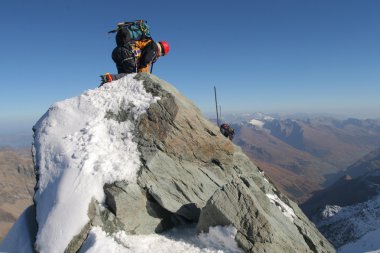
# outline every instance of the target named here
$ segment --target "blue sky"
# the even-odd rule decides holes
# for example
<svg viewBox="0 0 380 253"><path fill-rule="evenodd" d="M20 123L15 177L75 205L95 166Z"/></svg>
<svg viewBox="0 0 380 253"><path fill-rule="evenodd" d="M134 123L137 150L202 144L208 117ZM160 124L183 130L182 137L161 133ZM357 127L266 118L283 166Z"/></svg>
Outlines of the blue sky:
<svg viewBox="0 0 380 253"><path fill-rule="evenodd" d="M0 27L2 31L0 53L1 74L0 111L0 131L14 127L15 123L30 128L54 102L81 94L85 90L95 88L99 83L99 75L108 72L117 72L110 55L115 45L114 36L106 34L120 21L139 19L148 19L153 39L169 41L171 47L171 54L160 59L154 66L154 74L174 85L185 95L195 102L204 113L214 112L213 85L217 86L219 99L224 112L253 111L288 113L295 112L344 114L348 116L380 118L380 0L312 0L180 1L62 0L0 1Z"/></svg>

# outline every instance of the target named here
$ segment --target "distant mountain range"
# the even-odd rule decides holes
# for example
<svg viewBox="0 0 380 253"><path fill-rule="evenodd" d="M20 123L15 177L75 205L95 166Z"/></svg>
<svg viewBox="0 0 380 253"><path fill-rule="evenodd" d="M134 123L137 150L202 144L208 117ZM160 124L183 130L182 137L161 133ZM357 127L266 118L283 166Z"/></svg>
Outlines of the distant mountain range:
<svg viewBox="0 0 380 253"><path fill-rule="evenodd" d="M380 147L380 120L369 120L349 119L341 120L329 117L318 117L284 118L277 115L267 115L259 113L229 117L226 121L230 123L236 132L234 140L256 164L260 165L270 178L293 199L301 203L310 197L312 192L323 189L332 184L341 177L339 173L368 153L375 149Z"/></svg>
<svg viewBox="0 0 380 253"><path fill-rule="evenodd" d="M294 199L302 203L301 208L313 221L328 240L337 248L339 253L358 252L374 252L380 248L380 211L380 120L366 120L352 119L340 120L328 117L300 118L287 118L258 114L254 115L245 115L243 119L236 117L232 124L236 131L235 143L241 146L254 162L259 165L276 185L287 193Z"/></svg>
<svg viewBox="0 0 380 253"><path fill-rule="evenodd" d="M377 196L380 192L380 148L371 152L359 160L342 172L336 173L341 177L335 183L328 188L315 193L312 198L311 198L302 205L304 212L310 217L317 215L321 209L325 208L326 205L331 205L348 206L365 202Z"/></svg>

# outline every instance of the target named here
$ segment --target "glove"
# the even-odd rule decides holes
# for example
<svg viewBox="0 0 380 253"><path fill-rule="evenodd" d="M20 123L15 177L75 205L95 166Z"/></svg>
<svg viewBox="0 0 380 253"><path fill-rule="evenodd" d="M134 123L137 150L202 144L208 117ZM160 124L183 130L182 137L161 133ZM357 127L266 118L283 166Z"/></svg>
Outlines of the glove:
<svg viewBox="0 0 380 253"><path fill-rule="evenodd" d="M114 78L112 77L114 76L109 73L104 74L106 75L100 75L101 81L101 83L99 87L106 83L111 82L112 82Z"/></svg>

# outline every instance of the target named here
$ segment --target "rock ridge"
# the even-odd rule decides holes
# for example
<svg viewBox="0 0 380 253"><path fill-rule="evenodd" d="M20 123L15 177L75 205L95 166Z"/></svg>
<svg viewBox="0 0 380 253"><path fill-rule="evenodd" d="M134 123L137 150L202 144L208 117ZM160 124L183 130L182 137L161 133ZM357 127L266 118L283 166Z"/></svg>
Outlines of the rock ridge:
<svg viewBox="0 0 380 253"><path fill-rule="evenodd" d="M135 133L143 165L138 173L137 184L132 187L140 187L140 197L144 196L147 202L145 206L147 210L152 210L152 203L161 207L155 217L162 222L150 220L151 224L145 224L141 227L150 230L139 231L143 233L160 232L180 224L189 223L198 223L197 227L199 232L208 230L209 226L224 225L234 225L238 230L236 240L245 252L313 252L335 252L334 248L328 242L295 204L283 195L264 177L262 172L243 154L240 148L234 145L220 134L218 128L202 116L201 112L188 99L183 96L172 86L156 77L149 75L139 74L135 78L143 81L146 91L161 98L149 107L146 113L139 118ZM277 196L279 202L286 203L296 214L293 222L286 218L278 207L278 203L269 199L266 194L271 194ZM240 213L241 209L236 210L230 218L226 218L226 206L236 207L238 203L246 208L246 215L251 215L251 219L244 219ZM237 193L238 198L221 198L218 194L227 190ZM137 199L125 191L117 193L125 197L125 203L131 203ZM130 224L131 216L125 216L122 220L126 227L135 225ZM221 205L217 211L213 205L216 198L220 198ZM252 226L258 222L262 227L256 225L256 232L254 237ZM112 191L117 191L116 187L110 186ZM253 208L264 204L265 208ZM279 227L283 227L285 231L279 232ZM214 219L209 218L211 212ZM145 216L144 221L150 221ZM288 236L294 233L298 236ZM240 223L250 224L245 226Z"/></svg>
<svg viewBox="0 0 380 253"><path fill-rule="evenodd" d="M104 184L100 191L104 192L104 203L93 198L87 209L88 221L66 247L65 253L78 252L85 243L92 228L97 227L111 235L121 231L131 235L144 235L164 232L174 227L186 224L197 224L198 233L209 231L214 226L234 226L237 231L235 239L241 249L247 252L335 252L334 248L318 231L294 202L290 200L268 181L263 172L244 154L242 150L219 132L219 128L204 117L198 108L171 85L155 76L141 73L128 76L106 85L116 86L131 79L141 82L146 92L152 95L154 99L149 98L151 102L144 113L122 100L118 101L118 108L104 112L104 118L100 119L95 109L91 112L100 120L106 120L106 126L112 127L115 121L126 127L125 133L118 133L117 137L131 139L137 146L140 161L135 180L114 180ZM122 157L128 148L120 148L118 157ZM49 123L49 117L55 113L53 109L44 118ZM83 131L92 132L100 128L92 129L86 126ZM94 164L99 171L105 164ZM61 156L57 156L57 162L62 162ZM118 164L126 171L129 167ZM101 87L102 94L106 97L105 90ZM34 168L40 168L37 160ZM54 128L48 129L54 135ZM37 212L40 203L36 202ZM127 131L132 129L133 135ZM131 91L119 90L126 93ZM131 121L135 126L130 127ZM65 109L58 112L65 113Z"/></svg>

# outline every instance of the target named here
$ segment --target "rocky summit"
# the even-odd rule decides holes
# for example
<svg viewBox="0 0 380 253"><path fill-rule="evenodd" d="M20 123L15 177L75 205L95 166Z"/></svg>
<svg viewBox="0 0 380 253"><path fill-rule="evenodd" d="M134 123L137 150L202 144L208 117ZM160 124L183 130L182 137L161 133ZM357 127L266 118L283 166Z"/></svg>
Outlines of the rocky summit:
<svg viewBox="0 0 380 253"><path fill-rule="evenodd" d="M318 231L294 202L290 200L279 191L237 146L219 132L219 128L206 119L195 105L168 83L152 75L144 74L134 74L105 85L115 87L121 94L132 91L123 89L121 84L133 79L142 84L144 90L154 98L143 113L138 113L136 106L121 99L118 108L110 110L93 110L89 113L103 114L99 120L116 122L124 125L131 131L120 135L122 139L130 139L136 145L139 156L138 169L135 176L125 180L116 177L112 180L105 180L100 191L103 197L94 196L86 207L87 220L64 246L64 252L76 252L80 251L93 227L99 227L109 235L122 231L129 235L143 235L161 233L178 226L195 223L198 233L206 233L214 226L233 226L237 230L235 240L240 248L245 252L335 252L334 248ZM59 177L66 168L70 168L71 159L78 159L77 155L66 152L59 153L62 149L49 147L57 154L47 163L41 159L42 145L35 145L35 165L39 173L39 180L43 180L42 167L65 165L49 179L47 187L58 177L63 183L71 177ZM41 210L45 196L36 194L35 201L38 227L36 249L40 252L48 252L49 246L59 242L46 242L57 239L41 231L56 220L52 218L44 222L42 213L47 216L56 209ZM94 131L94 135L87 139L79 138L82 142L78 150L94 150L85 145L114 131L104 128L105 132ZM35 143L45 136L60 134L54 130L55 125L49 123L49 129L42 130L36 125ZM44 121L49 122L48 118L59 112L61 118L70 118L61 115L74 111L61 105L44 116ZM119 145L116 151L121 158L127 156L128 148ZM77 162L78 166L84 166L86 171L92 169L85 166L92 158L89 152L85 161ZM92 164L96 167L95 174L106 165L98 162ZM113 164L112 169L117 165L123 170L128 170L128 165ZM76 177L73 188L77 189L82 185ZM72 139L76 132L64 137L65 141ZM57 193L57 203L65 197ZM54 188L56 192L61 191L62 184ZM69 223L72 216L67 215L65 223ZM86 127L93 126L94 122L87 122ZM82 101L75 106L79 107L85 103ZM101 87L102 91L106 94L107 88ZM72 200L73 207L79 202ZM61 138L51 138L59 142ZM75 189L70 196L75 196ZM90 131L81 129L82 133ZM41 190L42 184L37 184ZM73 147L70 152L77 150ZM101 147L105 149L112 147Z"/></svg>

